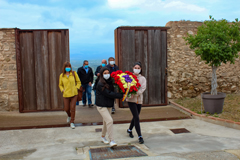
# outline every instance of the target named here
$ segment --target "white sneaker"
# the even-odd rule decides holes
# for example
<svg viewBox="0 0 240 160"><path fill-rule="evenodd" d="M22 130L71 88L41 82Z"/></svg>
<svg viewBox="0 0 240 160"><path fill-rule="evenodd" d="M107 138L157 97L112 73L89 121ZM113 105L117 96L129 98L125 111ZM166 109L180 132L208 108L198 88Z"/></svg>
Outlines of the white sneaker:
<svg viewBox="0 0 240 160"><path fill-rule="evenodd" d="M75 129L75 127L74 123L70 123L70 127L73 129Z"/></svg>
<svg viewBox="0 0 240 160"><path fill-rule="evenodd" d="M105 144L109 144L108 140L104 137L101 137L102 142Z"/></svg>
<svg viewBox="0 0 240 160"><path fill-rule="evenodd" d="M118 146L116 145L118 144L113 141L110 142L110 147L111 147Z"/></svg>
<svg viewBox="0 0 240 160"><path fill-rule="evenodd" d="M67 123L70 123L71 117L68 117L67 119Z"/></svg>

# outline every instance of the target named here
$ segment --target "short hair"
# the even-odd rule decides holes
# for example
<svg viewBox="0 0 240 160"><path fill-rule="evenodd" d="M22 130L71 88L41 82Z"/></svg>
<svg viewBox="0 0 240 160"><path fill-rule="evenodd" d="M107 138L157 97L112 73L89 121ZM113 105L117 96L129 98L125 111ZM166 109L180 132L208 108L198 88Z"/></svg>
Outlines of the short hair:
<svg viewBox="0 0 240 160"><path fill-rule="evenodd" d="M110 59L116 60L115 59L114 57L109 57L108 61L110 61Z"/></svg>
<svg viewBox="0 0 240 160"><path fill-rule="evenodd" d="M88 60L84 60L83 63L84 65L86 61L87 63L88 61Z"/></svg>

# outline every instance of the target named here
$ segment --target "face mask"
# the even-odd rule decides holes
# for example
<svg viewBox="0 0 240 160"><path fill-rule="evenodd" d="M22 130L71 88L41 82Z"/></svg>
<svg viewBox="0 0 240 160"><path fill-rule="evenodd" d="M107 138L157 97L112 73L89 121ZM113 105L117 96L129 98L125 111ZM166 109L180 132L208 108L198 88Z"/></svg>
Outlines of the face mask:
<svg viewBox="0 0 240 160"><path fill-rule="evenodd" d="M107 64L102 64L102 67L105 67L106 65Z"/></svg>
<svg viewBox="0 0 240 160"><path fill-rule="evenodd" d="M66 73L67 72L70 72L71 70L71 68L65 68Z"/></svg>
<svg viewBox="0 0 240 160"><path fill-rule="evenodd" d="M88 68L88 65L85 65L84 68Z"/></svg>
<svg viewBox="0 0 240 160"><path fill-rule="evenodd" d="M108 80L110 78L110 74L104 74L103 77L104 79Z"/></svg>
<svg viewBox="0 0 240 160"><path fill-rule="evenodd" d="M139 74L141 71L141 69L135 69L133 70L135 74Z"/></svg>
<svg viewBox="0 0 240 160"><path fill-rule="evenodd" d="M115 63L115 61L110 61L110 65L114 65Z"/></svg>

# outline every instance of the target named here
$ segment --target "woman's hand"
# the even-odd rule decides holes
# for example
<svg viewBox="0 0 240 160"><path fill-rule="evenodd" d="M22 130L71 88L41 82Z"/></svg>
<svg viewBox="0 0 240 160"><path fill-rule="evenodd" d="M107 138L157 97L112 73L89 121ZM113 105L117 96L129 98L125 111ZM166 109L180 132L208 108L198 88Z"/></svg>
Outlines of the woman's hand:
<svg viewBox="0 0 240 160"><path fill-rule="evenodd" d="M62 90L62 93L64 93L64 90Z"/></svg>

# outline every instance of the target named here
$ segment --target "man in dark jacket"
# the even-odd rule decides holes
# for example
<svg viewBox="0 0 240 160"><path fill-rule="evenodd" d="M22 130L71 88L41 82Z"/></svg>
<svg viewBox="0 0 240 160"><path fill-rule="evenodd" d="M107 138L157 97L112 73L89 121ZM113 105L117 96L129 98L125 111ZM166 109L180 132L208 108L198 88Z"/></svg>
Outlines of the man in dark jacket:
<svg viewBox="0 0 240 160"><path fill-rule="evenodd" d="M115 63L115 59L112 57L111 56L108 60L109 65L108 63L107 68L109 68L110 72L110 74L115 71L119 70L119 68Z"/></svg>
<svg viewBox="0 0 240 160"><path fill-rule="evenodd" d="M115 59L112 57L111 56L108 60L109 65L108 63L107 67L110 71L110 75L113 71L114 72L116 71L120 69L119 68L115 63ZM112 114L116 113L115 112L115 106L113 106L112 109Z"/></svg>
<svg viewBox="0 0 240 160"><path fill-rule="evenodd" d="M100 66L98 66L95 72L96 77L97 75L97 80L96 78L93 89L95 93L95 106L96 104L96 87L98 83L100 74L100 71L102 67L106 67L107 63L108 62L104 59L103 58L102 63Z"/></svg>
<svg viewBox="0 0 240 160"><path fill-rule="evenodd" d="M92 68L88 66L88 62L86 59L83 63L83 66L79 68L78 69L77 73L81 81L82 86L84 91L83 92L82 103L83 101L83 106L86 106L86 93L87 95L88 103L89 107L90 107L94 106L92 105L91 96L92 87L93 79L93 73Z"/></svg>

